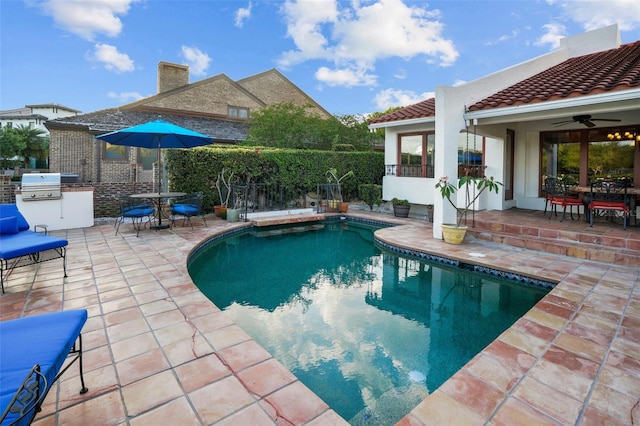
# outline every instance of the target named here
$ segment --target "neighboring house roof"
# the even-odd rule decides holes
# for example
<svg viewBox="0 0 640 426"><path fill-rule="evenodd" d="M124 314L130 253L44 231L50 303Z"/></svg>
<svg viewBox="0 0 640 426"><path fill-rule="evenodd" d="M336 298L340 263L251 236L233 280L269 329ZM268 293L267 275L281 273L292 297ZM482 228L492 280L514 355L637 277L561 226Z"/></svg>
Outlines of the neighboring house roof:
<svg viewBox="0 0 640 426"><path fill-rule="evenodd" d="M640 87L640 40L633 43L622 45L618 48L572 58L535 75L480 101L468 108L472 111L543 102L597 94L613 91L629 90Z"/></svg>
<svg viewBox="0 0 640 426"><path fill-rule="evenodd" d="M618 48L571 58L561 63L496 93L470 106L469 110L474 111L551 101L598 94L606 92L627 90L640 88L640 40L636 42L622 45ZM431 98L419 103L395 111L372 120L371 124L406 120L435 116L435 99Z"/></svg>
<svg viewBox="0 0 640 426"><path fill-rule="evenodd" d="M397 110L376 118L370 121L370 124L397 121L429 117L435 116L435 98L430 98L423 101Z"/></svg>
<svg viewBox="0 0 640 426"><path fill-rule="evenodd" d="M54 103L48 103L44 104L37 104L25 105L26 108L37 109L54 109L52 108L62 109L70 112L77 113L81 113L81 111L79 110L73 109L60 104Z"/></svg>
<svg viewBox="0 0 640 426"><path fill-rule="evenodd" d="M114 131L155 120L159 118L172 123L207 135L213 138L215 142L236 142L245 140L248 133L248 123L192 116L168 114L164 113L160 115L156 112L112 108L75 116L50 120L45 124L48 129L63 129L86 128L90 133L99 134Z"/></svg>

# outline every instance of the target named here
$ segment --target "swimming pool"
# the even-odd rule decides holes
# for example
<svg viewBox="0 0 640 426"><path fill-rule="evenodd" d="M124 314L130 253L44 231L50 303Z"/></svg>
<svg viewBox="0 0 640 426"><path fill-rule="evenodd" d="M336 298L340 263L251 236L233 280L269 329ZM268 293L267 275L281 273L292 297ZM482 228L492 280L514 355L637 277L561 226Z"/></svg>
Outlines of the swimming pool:
<svg viewBox="0 0 640 426"><path fill-rule="evenodd" d="M465 271L384 250L374 244L373 231L377 228L349 221L343 221L245 232L207 244L193 255L189 262L189 271L195 284L221 309L345 419L354 424L393 424L407 413L544 296L547 290L516 284L490 276Z"/></svg>

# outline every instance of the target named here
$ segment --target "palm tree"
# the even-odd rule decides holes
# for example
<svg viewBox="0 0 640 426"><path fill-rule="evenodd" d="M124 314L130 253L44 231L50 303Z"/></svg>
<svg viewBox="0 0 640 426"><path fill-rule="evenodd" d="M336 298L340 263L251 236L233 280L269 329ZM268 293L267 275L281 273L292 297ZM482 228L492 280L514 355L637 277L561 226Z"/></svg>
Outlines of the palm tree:
<svg viewBox="0 0 640 426"><path fill-rule="evenodd" d="M22 156L24 161L25 167L29 168L29 160L32 156L40 160L46 159L49 149L49 139L45 132L42 130L28 126L20 125L13 129L14 136L23 146L18 155Z"/></svg>

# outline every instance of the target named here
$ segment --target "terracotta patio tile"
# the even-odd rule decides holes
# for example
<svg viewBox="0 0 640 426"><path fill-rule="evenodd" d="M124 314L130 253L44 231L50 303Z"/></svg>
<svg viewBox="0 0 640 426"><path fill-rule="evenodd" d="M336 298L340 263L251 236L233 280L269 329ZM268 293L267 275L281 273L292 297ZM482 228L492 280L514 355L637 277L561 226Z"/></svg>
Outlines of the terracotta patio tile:
<svg viewBox="0 0 640 426"><path fill-rule="evenodd" d="M126 323L113 325L114 326L107 327L107 334L110 342L112 343L129 338L130 337L142 334L148 332L149 328L146 321L143 319L139 319L137 320L133 320Z"/></svg>
<svg viewBox="0 0 640 426"><path fill-rule="evenodd" d="M166 403L183 395L183 391L175 377L170 371L165 371L122 387L121 391L126 408L129 416L135 416Z"/></svg>
<svg viewBox="0 0 640 426"><path fill-rule="evenodd" d="M270 354L253 340L250 340L219 351L218 353L224 363L228 365L233 371L238 372L250 366L254 365L271 358Z"/></svg>
<svg viewBox="0 0 640 426"><path fill-rule="evenodd" d="M459 371L442 385L439 390L455 399L465 405L469 407L475 412L486 418L488 418L503 400L506 394L475 377L468 374L463 371Z"/></svg>
<svg viewBox="0 0 640 426"><path fill-rule="evenodd" d="M509 398L504 405L500 407L500 408L492 420L492 424L498 426L529 426L533 425L540 426L558 426L562 424L554 420L535 410L528 405L514 398Z"/></svg>
<svg viewBox="0 0 640 426"><path fill-rule="evenodd" d="M162 347L185 339L193 339L198 332L196 328L188 322L182 321L153 331L153 333Z"/></svg>
<svg viewBox="0 0 640 426"><path fill-rule="evenodd" d="M144 318L138 306L132 306L132 307L108 313L103 316L106 326L111 326L124 323L135 320L142 319Z"/></svg>
<svg viewBox="0 0 640 426"><path fill-rule="evenodd" d="M606 365L612 366L620 369L627 372L629 374L640 376L640 357L634 358L618 352L612 351L606 361Z"/></svg>
<svg viewBox="0 0 640 426"><path fill-rule="evenodd" d="M206 339L202 335L197 335L192 338L178 341L167 345L163 345L163 350L171 366L175 367L184 363L201 357L214 352L214 350Z"/></svg>
<svg viewBox="0 0 640 426"><path fill-rule="evenodd" d="M546 312L539 310L534 307L523 317L555 330L559 330L566 325L567 320L556 315L550 314Z"/></svg>
<svg viewBox="0 0 640 426"><path fill-rule="evenodd" d="M557 330L553 329L529 320L525 318L521 318L514 323L513 327L523 332L539 338L546 341L550 341L554 339L557 334Z"/></svg>
<svg viewBox="0 0 640 426"><path fill-rule="evenodd" d="M580 402L553 388L526 376L515 390L514 396L520 400L559 422L563 424L574 424L578 418L582 405Z"/></svg>
<svg viewBox="0 0 640 426"><path fill-rule="evenodd" d="M297 381L267 396L264 400L275 408L278 416L295 425L305 423L316 417L330 408L321 399L300 382Z"/></svg>
<svg viewBox="0 0 640 426"><path fill-rule="evenodd" d="M163 299L141 305L140 308L145 316L149 316L170 311L176 309L176 304L172 301L167 299Z"/></svg>
<svg viewBox="0 0 640 426"><path fill-rule="evenodd" d="M238 373L238 377L246 388L251 392L255 394L259 397L263 397L297 380L293 374L275 359L271 358L265 361L244 370Z"/></svg>
<svg viewBox="0 0 640 426"><path fill-rule="evenodd" d="M431 426L444 425L462 425L469 426L485 424L485 419L469 407L461 403L440 391L436 391L411 411L411 416L422 424Z"/></svg>
<svg viewBox="0 0 640 426"><path fill-rule="evenodd" d="M498 339L505 343L515 347L536 357L541 355L548 344L548 342L544 340L528 334L519 330L512 328L510 328L503 333Z"/></svg>
<svg viewBox="0 0 640 426"><path fill-rule="evenodd" d="M324 412L319 416L304 425L307 426L346 426L350 424L343 419L333 410L329 410Z"/></svg>
<svg viewBox="0 0 640 426"><path fill-rule="evenodd" d="M506 363L500 360L482 353L472 359L465 367L464 370L473 375L489 383L502 392L509 392L521 377L522 372Z"/></svg>
<svg viewBox="0 0 640 426"><path fill-rule="evenodd" d="M223 311L218 311L202 316L192 319L191 321L201 332L205 333L211 331L217 330L230 325L234 325L234 323Z"/></svg>
<svg viewBox="0 0 640 426"><path fill-rule="evenodd" d="M640 376L632 374L609 365L605 365L598 379L599 383L617 391L632 397L638 397L640 390Z"/></svg>
<svg viewBox="0 0 640 426"><path fill-rule="evenodd" d="M545 297L544 299L536 304L536 308L545 312L558 316L562 318L567 319L571 317L574 311L572 310L554 303L548 302Z"/></svg>
<svg viewBox="0 0 640 426"><path fill-rule="evenodd" d="M137 355L139 355L159 348L158 344L153 333L149 332L115 342L111 346L114 361L119 362Z"/></svg>
<svg viewBox="0 0 640 426"><path fill-rule="evenodd" d="M169 368L169 364L164 356L163 352L159 349L155 349L155 350L129 358L116 364L116 367L120 381L123 386L134 382L141 379L165 370Z"/></svg>
<svg viewBox="0 0 640 426"><path fill-rule="evenodd" d="M615 338L612 343L611 349L630 357L640 357L640 341L632 341L625 338Z"/></svg>
<svg viewBox="0 0 640 426"><path fill-rule="evenodd" d="M234 376L229 376L200 388L189 393L188 395L199 416L205 424L211 424L229 415L242 409L255 401L238 380Z"/></svg>
<svg viewBox="0 0 640 426"><path fill-rule="evenodd" d="M580 356L591 360L597 362L603 358L607 350L607 347L599 345L589 340L566 333L562 333L554 343L557 346L567 350L567 351L572 352Z"/></svg>
<svg viewBox="0 0 640 426"><path fill-rule="evenodd" d="M120 391L114 391L88 400L82 404L78 404L62 410L58 414L58 424L68 426L80 426L93 425L114 426L122 424L126 418Z"/></svg>
<svg viewBox="0 0 640 426"><path fill-rule="evenodd" d="M634 397L630 397L606 386L598 384L595 387L588 404L590 408L593 408L617 420L626 424L633 424L632 419L636 419L640 418L640 406L637 395Z"/></svg>
<svg viewBox="0 0 640 426"><path fill-rule="evenodd" d="M158 314L149 316L146 317L152 330L157 330L165 327L183 322L187 321L186 320L183 313L177 308L172 310Z"/></svg>
<svg viewBox="0 0 640 426"><path fill-rule="evenodd" d="M232 374L219 358L216 354L210 354L175 367L175 371L185 391L189 393L199 388Z"/></svg>
<svg viewBox="0 0 640 426"><path fill-rule="evenodd" d="M266 425L273 424L276 419L271 417L261 408L259 404L253 404L235 413L217 422L216 425L223 426L257 425Z"/></svg>
<svg viewBox="0 0 640 426"><path fill-rule="evenodd" d="M129 421L129 426L163 425L182 425L186 426L190 425L199 426L201 425L200 421L190 404L188 403L187 398L183 396L135 417Z"/></svg>
<svg viewBox="0 0 640 426"><path fill-rule="evenodd" d="M582 421L581 425L586 426L600 426L604 425L611 426L624 426L628 425L628 423L620 421L611 417L606 414L599 411L589 406L585 411Z"/></svg>
<svg viewBox="0 0 640 426"><path fill-rule="evenodd" d="M540 382L545 384L554 389L562 390L561 392L578 400L584 400L587 396L593 382L591 378L586 377L578 372L573 371L563 366L550 361L546 359L542 359L528 371L528 377L536 379Z"/></svg>
<svg viewBox="0 0 640 426"><path fill-rule="evenodd" d="M609 346L610 342L613 337L613 332L604 332L594 328L572 322L567 325L565 329L566 332L580 338L583 338L602 346Z"/></svg>
<svg viewBox="0 0 640 426"><path fill-rule="evenodd" d="M595 378L597 372L599 367L599 364L575 354L557 346L553 345L548 350L543 356L542 359L566 368L570 371L576 372L587 378L591 379Z"/></svg>

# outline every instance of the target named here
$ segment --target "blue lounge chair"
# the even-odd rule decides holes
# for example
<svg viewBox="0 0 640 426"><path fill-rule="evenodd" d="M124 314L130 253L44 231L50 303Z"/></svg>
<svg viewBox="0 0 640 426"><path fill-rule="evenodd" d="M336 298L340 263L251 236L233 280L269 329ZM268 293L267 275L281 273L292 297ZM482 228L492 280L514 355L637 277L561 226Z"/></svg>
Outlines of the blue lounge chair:
<svg viewBox="0 0 640 426"><path fill-rule="evenodd" d="M5 425L29 425L39 410L43 400L57 379L77 360L80 376L82 394L87 392L84 382L82 362L82 346L81 331L87 319L87 311L83 309L38 315L0 322L0 402L0 424ZM71 362L61 369L68 357L71 357Z"/></svg>
<svg viewBox="0 0 640 426"><path fill-rule="evenodd" d="M29 230L30 226L15 204L0 204L0 285L4 294L4 282L15 267L26 266L59 258L63 258L64 277L67 277L66 268L66 248L68 240Z"/></svg>

